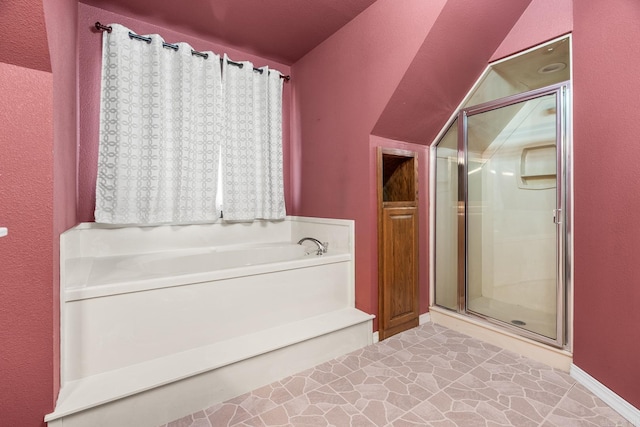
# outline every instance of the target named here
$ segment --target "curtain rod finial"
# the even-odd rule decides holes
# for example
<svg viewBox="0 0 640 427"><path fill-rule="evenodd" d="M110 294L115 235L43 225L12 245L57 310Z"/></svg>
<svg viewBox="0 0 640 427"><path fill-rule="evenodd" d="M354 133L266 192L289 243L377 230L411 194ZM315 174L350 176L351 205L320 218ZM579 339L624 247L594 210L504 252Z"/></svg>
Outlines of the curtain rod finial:
<svg viewBox="0 0 640 427"><path fill-rule="evenodd" d="M102 24L98 21L96 21L95 26L96 29L100 31L106 31L111 34L112 28L111 26L106 26Z"/></svg>

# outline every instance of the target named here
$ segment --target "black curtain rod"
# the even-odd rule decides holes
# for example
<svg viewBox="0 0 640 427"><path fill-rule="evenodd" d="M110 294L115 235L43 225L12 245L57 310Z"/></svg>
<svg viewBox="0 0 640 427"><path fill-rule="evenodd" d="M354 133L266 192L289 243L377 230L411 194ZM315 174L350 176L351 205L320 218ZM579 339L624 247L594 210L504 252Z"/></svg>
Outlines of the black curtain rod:
<svg viewBox="0 0 640 427"><path fill-rule="evenodd" d="M135 39L151 43L152 39L149 37L141 36L132 32L129 32L129 37ZM97 30L104 31L111 33L113 27L104 25L99 22L95 22L95 27ZM208 59L208 54L202 52L196 51L192 49L191 53L194 55L199 56L205 59ZM178 50L179 46L174 44L163 42L163 47L170 48L174 50ZM238 67L243 68L244 64L228 60L228 63ZM280 78L285 79L285 81L290 81L290 75L280 75ZM262 74L264 70L254 67L253 70ZM220 61L222 64L223 60L221 57Z"/></svg>

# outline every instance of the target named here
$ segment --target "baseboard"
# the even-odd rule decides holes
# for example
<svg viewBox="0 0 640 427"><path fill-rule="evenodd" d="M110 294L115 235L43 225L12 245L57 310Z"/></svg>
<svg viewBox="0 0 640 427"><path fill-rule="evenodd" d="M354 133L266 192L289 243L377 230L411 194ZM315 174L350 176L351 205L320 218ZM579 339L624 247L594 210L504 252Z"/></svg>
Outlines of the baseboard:
<svg viewBox="0 0 640 427"><path fill-rule="evenodd" d="M586 372L574 364L570 365L570 376L582 385L635 426L640 427L640 410L632 405Z"/></svg>
<svg viewBox="0 0 640 427"><path fill-rule="evenodd" d="M419 316L419 325L422 325L431 321L431 317L429 312L428 312Z"/></svg>
<svg viewBox="0 0 640 427"><path fill-rule="evenodd" d="M372 333L372 343L374 343L374 344L379 342L379 332L377 331Z"/></svg>

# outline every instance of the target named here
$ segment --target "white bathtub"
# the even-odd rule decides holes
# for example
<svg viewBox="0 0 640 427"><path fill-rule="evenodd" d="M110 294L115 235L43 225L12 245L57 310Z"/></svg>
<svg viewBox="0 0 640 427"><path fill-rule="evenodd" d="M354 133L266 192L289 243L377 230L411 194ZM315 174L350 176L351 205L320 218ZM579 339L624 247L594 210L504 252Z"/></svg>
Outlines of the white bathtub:
<svg viewBox="0 0 640 427"><path fill-rule="evenodd" d="M372 342L372 316L355 309L354 256L353 252L354 226L352 221L292 217L280 223L259 222L233 225L213 224L188 226L112 228L83 223L61 237L61 371L62 389L54 412L45 418L53 426L98 425L106 419L121 426L159 425L366 345ZM327 254L319 255L310 241L301 246L293 243L308 235L330 243ZM185 396L177 402L175 396Z"/></svg>
<svg viewBox="0 0 640 427"><path fill-rule="evenodd" d="M241 276L245 276L349 260L349 252L334 250L322 255L316 255L315 248L286 242L273 242L192 249L112 256L71 258L66 260L66 301L88 298L198 283L203 281L218 280Z"/></svg>

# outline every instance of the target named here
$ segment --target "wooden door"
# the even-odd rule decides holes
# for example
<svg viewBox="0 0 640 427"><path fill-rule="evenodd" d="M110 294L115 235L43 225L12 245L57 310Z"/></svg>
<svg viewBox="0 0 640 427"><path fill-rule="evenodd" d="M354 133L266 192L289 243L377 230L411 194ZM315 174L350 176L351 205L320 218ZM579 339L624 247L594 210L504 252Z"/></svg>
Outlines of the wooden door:
<svg viewBox="0 0 640 427"><path fill-rule="evenodd" d="M401 150L380 149L378 157L378 210L379 298L379 340L383 339L418 325L419 317L418 272L418 223L417 158L415 153Z"/></svg>
<svg viewBox="0 0 640 427"><path fill-rule="evenodd" d="M418 325L418 294L417 225L417 207L402 207L400 208L383 208L383 233L381 245L382 257L380 295L381 299L380 310L380 339L384 339L390 336Z"/></svg>

